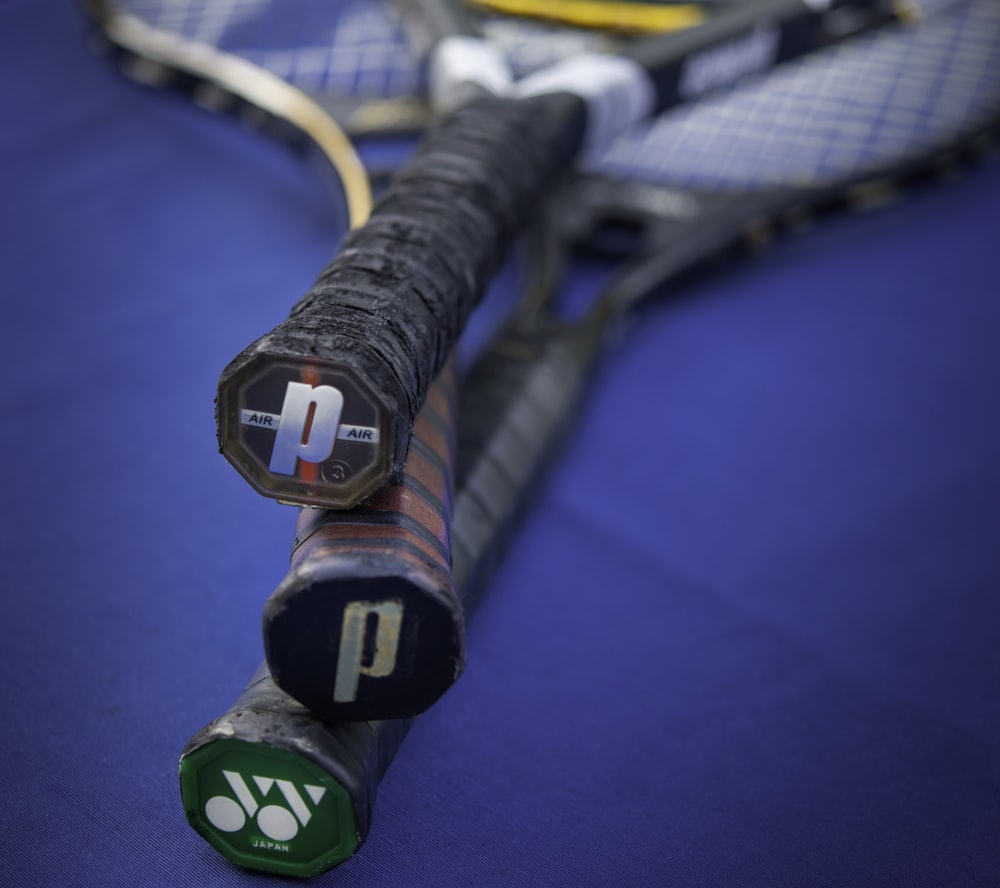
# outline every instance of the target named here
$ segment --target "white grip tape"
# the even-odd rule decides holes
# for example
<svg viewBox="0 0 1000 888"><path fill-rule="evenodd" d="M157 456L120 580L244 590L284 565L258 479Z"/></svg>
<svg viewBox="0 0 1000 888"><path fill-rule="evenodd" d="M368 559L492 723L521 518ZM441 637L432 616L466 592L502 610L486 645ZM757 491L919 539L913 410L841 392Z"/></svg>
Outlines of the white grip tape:
<svg viewBox="0 0 1000 888"><path fill-rule="evenodd" d="M631 60L610 54L587 52L574 55L559 63L529 76L515 85L512 94L520 98L558 92L568 92L580 96L587 104L587 129L584 146L586 152L602 149L627 129L648 117L655 105L655 88L644 68Z"/></svg>
<svg viewBox="0 0 1000 888"><path fill-rule="evenodd" d="M498 47L484 40L471 37L453 36L444 39L437 44L431 58L429 69L429 87L432 106L437 111L444 112L452 110L467 99L470 85L478 87L498 95L503 95L509 92L513 79L505 58Z"/></svg>

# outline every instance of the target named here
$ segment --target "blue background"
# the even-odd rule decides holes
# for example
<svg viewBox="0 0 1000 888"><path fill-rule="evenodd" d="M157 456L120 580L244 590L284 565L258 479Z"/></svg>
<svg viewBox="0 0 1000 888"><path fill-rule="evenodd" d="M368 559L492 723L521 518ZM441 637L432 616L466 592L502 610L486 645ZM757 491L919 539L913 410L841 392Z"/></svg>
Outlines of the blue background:
<svg viewBox="0 0 1000 888"><path fill-rule="evenodd" d="M873 214L843 219L776 245L767 255L697 281L682 304L651 306L603 368L578 431L524 526L470 632L470 662L463 680L412 731L380 789L372 832L361 852L316 885L1000 885L1000 166L995 163ZM260 660L259 608L284 574L295 511L259 498L216 453L212 403L218 372L242 346L281 320L326 260L342 230L326 176L265 137L128 82L88 49L82 14L58 4L8 0L0 5L4 121L0 128L0 332L7 379L2 388L2 447L0 882L12 885L263 885L270 880L230 866L186 826L178 797L176 759L188 736L228 707Z"/></svg>

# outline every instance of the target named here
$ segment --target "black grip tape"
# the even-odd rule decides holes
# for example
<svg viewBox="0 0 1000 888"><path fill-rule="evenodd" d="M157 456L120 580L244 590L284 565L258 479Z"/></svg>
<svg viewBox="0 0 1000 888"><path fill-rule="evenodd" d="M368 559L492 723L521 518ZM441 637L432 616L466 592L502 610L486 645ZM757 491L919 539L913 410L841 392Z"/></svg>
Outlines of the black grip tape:
<svg viewBox="0 0 1000 888"><path fill-rule="evenodd" d="M475 395L462 400L456 502L452 539L454 578L459 585L467 618L471 617L528 505L537 493L544 476L570 432L600 343L600 332L592 327L582 327L551 335L542 331L528 337L521 333L499 338L471 370L464 388Z"/></svg>
<svg viewBox="0 0 1000 888"><path fill-rule="evenodd" d="M376 206L367 225L350 234L338 256L324 269L311 291L293 308L290 318L240 353L221 374L220 391L251 362L298 361L349 367L375 391L383 406L381 433L391 448L392 462L387 479L402 468L415 416L471 313L503 259L513 238L529 222L540 195L568 166L581 144L586 111L580 98L562 93L517 100L479 95L428 133L415 159L397 178ZM224 444L219 410L220 446Z"/></svg>

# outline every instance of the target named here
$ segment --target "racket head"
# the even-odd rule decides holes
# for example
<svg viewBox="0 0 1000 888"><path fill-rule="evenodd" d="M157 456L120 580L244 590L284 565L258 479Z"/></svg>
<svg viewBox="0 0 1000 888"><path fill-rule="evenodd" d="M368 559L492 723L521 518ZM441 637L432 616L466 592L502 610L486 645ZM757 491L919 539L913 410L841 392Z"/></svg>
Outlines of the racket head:
<svg viewBox="0 0 1000 888"><path fill-rule="evenodd" d="M987 0L923 0L916 22L878 30L781 67L762 78L690 106L682 107L626 134L592 160L583 176L562 192L560 214L566 239L600 244L613 252L671 251L670 264L685 265L678 252L712 254L746 232L749 225L783 216L799 225L814 211L845 202L862 207L888 199L891 189L940 166L956 151L986 146L1000 112L1000 6ZM690 232L703 229L704 243Z"/></svg>
<svg viewBox="0 0 1000 888"><path fill-rule="evenodd" d="M277 3L242 0L221 4L206 0L180 4L164 0L89 0L88 9L114 43L121 44L138 56L156 58L160 40L176 47L203 47L243 61L286 82L318 102L325 112L349 129L356 111L369 107L386 129L412 130L422 126L427 116L420 97L424 92L425 76L415 49L402 25L387 5L356 0L334 0L328 3L300 0ZM156 83L154 69L126 68L126 72Z"/></svg>
<svg viewBox="0 0 1000 888"><path fill-rule="evenodd" d="M164 40L175 46L203 47L243 61L293 86L313 100L351 136L417 132L429 123L427 38L418 27L425 1L398 5L384 0L229 0L225 3L200 0L180 4L164 0L88 0L87 7L114 44L123 44L134 55L156 57L157 40ZM609 45L606 36L592 31L549 26L500 16L474 16L470 19L503 53L514 74L520 76L584 49ZM127 68L127 72L150 82L169 79L168 72L142 65Z"/></svg>

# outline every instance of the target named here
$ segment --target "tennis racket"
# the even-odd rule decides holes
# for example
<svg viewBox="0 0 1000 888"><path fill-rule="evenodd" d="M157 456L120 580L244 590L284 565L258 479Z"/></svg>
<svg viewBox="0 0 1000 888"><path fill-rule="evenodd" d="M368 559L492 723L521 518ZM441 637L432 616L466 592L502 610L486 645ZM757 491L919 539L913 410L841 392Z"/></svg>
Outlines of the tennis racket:
<svg viewBox="0 0 1000 888"><path fill-rule="evenodd" d="M558 196L552 224L564 219L562 237L634 253L604 297L581 323L568 326L534 304L507 334L511 354L534 355L553 349L562 361L574 360L578 377L568 389L581 388L610 328L650 291L766 229L849 201L853 205L883 196L871 182L906 181L908 163L926 170L925 154L989 117L994 86L986 52L969 50L968 62L954 52L947 72L938 72L928 60L932 39L980 8L966 4L926 4L928 21L911 32L892 28L793 64L752 85L665 116L642 131L622 137L588 172L568 183ZM355 696L348 700L336 691L342 673L342 639L350 637L347 613L358 606L349 584L313 579L331 568L326 551L314 562L301 547L296 564L264 608L263 629L266 657L277 684L326 720L412 716L433 704L459 674L465 651L440 640L460 641L462 613L443 610L440 596L427 597L414 585L412 596L392 595L393 605L410 614L409 631L393 635L393 670L350 677ZM311 527L323 526L323 539L350 532L353 514L313 516ZM492 428L494 421L470 401L471 423L476 428ZM371 648L379 625L374 618L367 631ZM368 595L365 607L373 607L384 599ZM910 60L911 43L922 52ZM631 235L622 246L622 231Z"/></svg>
<svg viewBox="0 0 1000 888"><path fill-rule="evenodd" d="M580 155L641 119L893 17L884 0L761 0L752 4L740 4L671 39L654 38L625 47L619 55L581 54L519 82L516 97L477 95L431 129L413 162L396 177L365 226L351 234L311 291L293 309L289 319L240 353L222 373L216 400L220 450L257 490L284 501L336 507L351 507L400 473L415 416L514 236L526 226L546 189ZM304 371L318 381L303 383Z"/></svg>
<svg viewBox="0 0 1000 888"><path fill-rule="evenodd" d="M354 136L415 131L428 121L426 51L446 38L460 37L462 50L488 56L497 47L473 40L476 29L457 5L446 0L422 0L401 5L402 19L386 4L369 0L286 0L282 2L172 3L167 0L90 0L87 7L126 73L145 84L178 89L209 110L226 111L297 145L318 147L337 173L351 226L361 224L370 212L371 198L365 171L344 129ZM326 570L325 581L331 583L336 572L354 618L363 621L361 588L374 584L409 604L395 634L389 632L389 615L381 629L383 660L366 664L363 642L338 670L340 707L348 718L369 718L364 695L352 695L347 677L353 668L364 685L401 637L404 645L391 679L378 685L382 696L413 659L407 648L417 639L447 653L438 672L424 672L424 699L406 693L406 713L421 711L453 682L464 662L463 619L450 573L449 530L453 457L449 395L440 409L428 408L427 433L417 437L407 468L394 485L369 498L364 515L355 515L352 533L342 528L338 541L341 560L338 571ZM599 36L552 40L552 28L503 28L504 59L509 56L518 71L543 65ZM337 459L322 469L330 477L350 470L352 453L365 452L370 427L362 417L356 425L340 422ZM249 411L244 422L247 439L274 443L273 415ZM317 489L325 482L314 464L301 461L299 475ZM304 368L299 375L300 389L319 383L318 369Z"/></svg>
<svg viewBox="0 0 1000 888"><path fill-rule="evenodd" d="M218 110L233 109L285 137L306 136L321 148L341 176L353 225L363 220L369 204L361 165L331 114L355 132L408 128L427 115L411 93L425 88L419 53L403 41L416 27L403 27L378 4L289 2L281 4L172 4L157 0L95 0L92 10L113 43L123 51L122 67L145 82L183 87L200 104ZM439 464L402 475L336 531L329 519L316 541L340 537L341 564L335 569L326 557L323 577L294 575L264 615L265 650L279 684L335 720L416 715L434 702L458 677L465 659L462 610L447 569L450 559L445 489L447 453L424 446ZM535 68L601 37L487 20L490 31L518 73ZM326 480L350 477L357 464L352 455L371 450L371 415L354 413L340 416L336 451L325 465L295 458L298 478L316 491L326 489ZM427 0L410 7L421 13L421 46L440 45L474 30L450 3ZM271 395L283 404L296 392L302 414L317 428L316 389L335 400L337 394L322 384L322 366L312 362ZM272 459L280 421L281 413L241 408L241 433ZM271 383L260 377L251 387L251 401ZM691 48L685 43L678 57L691 58ZM304 437L301 428L291 439L298 446ZM378 610L365 611L366 602L377 602ZM383 640L376 660L375 638Z"/></svg>
<svg viewBox="0 0 1000 888"><path fill-rule="evenodd" d="M407 14L400 20L386 4L353 0L288 0L282 3L172 3L167 0L90 0L88 8L128 75L144 83L183 90L198 104L214 111L228 111L295 144L318 147L336 170L352 226L365 221L372 202L363 167L343 129L354 135L413 131L428 120L426 72L421 62L428 48L458 35L466 53L475 28L456 3L428 0L401 5ZM407 649L417 639L446 653L437 672L424 671L424 698L406 693L406 713L421 711L453 682L464 661L463 620L450 574L449 519L453 454L449 448L450 409L434 412L433 437L421 436L400 482L370 498L365 515L354 518L354 534L339 533L341 596L374 584L409 603L397 634L384 639L383 651L394 651L393 638L405 642L392 678L376 686L382 696L390 684L405 685L404 666L414 661ZM505 28L504 51L519 71L546 64L595 36L553 40L552 28ZM335 461L324 469L330 475L348 470L352 451L365 451L364 437L371 427L342 423L338 430L342 438ZM369 718L363 693L353 701L345 683L352 668L364 675L363 691L374 666L344 659L338 696L345 717ZM275 437L267 413L248 413L246 435L265 440ZM315 465L302 461L299 474L315 486L323 483ZM320 381L303 368L299 384L304 388ZM473 42L477 58L497 49ZM358 620L363 599L348 601Z"/></svg>
<svg viewBox="0 0 1000 888"><path fill-rule="evenodd" d="M647 226L648 251L631 263L580 322L560 322L538 301L485 352L469 374L461 398L458 486L454 514L454 575L470 612L509 533L584 398L588 373L624 312L650 293L663 298L683 290L663 287L685 271L734 246L757 242L763 221L792 229L831 210L875 207L939 174L953 175L962 163L992 156L1000 125L1000 7L991 0L924 4L924 21L913 29L882 32L770 76L767 80L656 125L677 138L713 131L723 149L731 146L730 125L752 131L760 124L794 127L808 119L812 131L848 134L851 144L822 151L803 132L803 163L780 161L760 143L755 160L733 155L729 171L736 180L711 178L687 167L676 171L648 202L612 200L599 188L590 195ZM333 866L360 846L370 825L376 788L411 723L403 720L330 724L277 688L263 666L233 707L192 739L181 760L181 784L185 808L192 825L218 850L243 866L305 876ZM296 787L305 807L292 837L269 839L252 819L267 806L303 811L286 785ZM693 237L681 247L688 256L661 257L659 231L678 225L706 225L705 245ZM232 810L241 812L219 826L213 819L215 808ZM747 185L746 170L762 169L772 171ZM301 542L297 571L308 559L308 540ZM723 205L743 212L731 217L714 208Z"/></svg>

